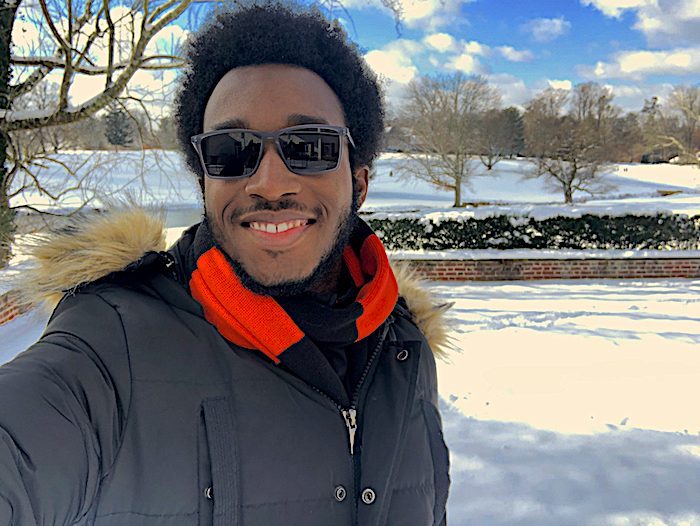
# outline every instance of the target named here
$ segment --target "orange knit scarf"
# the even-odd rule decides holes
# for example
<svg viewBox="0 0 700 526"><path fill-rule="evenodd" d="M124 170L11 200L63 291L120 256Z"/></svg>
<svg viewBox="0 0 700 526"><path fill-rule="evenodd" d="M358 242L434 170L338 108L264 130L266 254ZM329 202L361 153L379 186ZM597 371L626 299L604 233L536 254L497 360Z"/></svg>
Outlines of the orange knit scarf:
<svg viewBox="0 0 700 526"><path fill-rule="evenodd" d="M207 320L215 326L226 339L241 347L260 350L277 364L284 360L284 352L293 347L298 352L309 346L315 346L299 325L290 315L273 297L257 295L244 287L235 274L223 253L214 245L199 256L190 283L192 296L202 305ZM344 262L349 271L356 286L361 287L355 303L346 308L342 321L327 329L343 334L337 341L358 341L369 335L383 323L392 311L398 296L398 287L383 246L378 238L363 221L359 225L344 253Z"/></svg>

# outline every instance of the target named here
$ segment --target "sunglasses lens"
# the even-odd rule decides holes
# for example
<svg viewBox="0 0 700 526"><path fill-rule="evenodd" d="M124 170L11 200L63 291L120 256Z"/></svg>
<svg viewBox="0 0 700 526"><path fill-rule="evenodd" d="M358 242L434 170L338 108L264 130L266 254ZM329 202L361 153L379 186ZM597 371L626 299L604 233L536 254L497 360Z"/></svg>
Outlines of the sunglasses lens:
<svg viewBox="0 0 700 526"><path fill-rule="evenodd" d="M256 171L262 145L262 139L252 133L245 131L237 131L228 133L207 136L202 139L201 147L207 172L210 176L235 178L240 177L248 177Z"/></svg>
<svg viewBox="0 0 700 526"><path fill-rule="evenodd" d="M341 143L339 131L327 129L308 131L301 130L284 133L279 136L279 141L284 156L290 169L294 172L300 174L311 174L332 171L338 168Z"/></svg>

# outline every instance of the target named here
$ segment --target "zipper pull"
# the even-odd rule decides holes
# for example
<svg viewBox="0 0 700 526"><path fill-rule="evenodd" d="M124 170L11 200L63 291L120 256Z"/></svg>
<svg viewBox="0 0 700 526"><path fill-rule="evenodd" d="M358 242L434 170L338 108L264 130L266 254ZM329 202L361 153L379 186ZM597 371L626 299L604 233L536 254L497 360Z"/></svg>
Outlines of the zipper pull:
<svg viewBox="0 0 700 526"><path fill-rule="evenodd" d="M343 409L341 410L346 426L348 430L349 437L350 451L351 455L354 455L354 449L355 437L357 429L357 411L353 406L349 409Z"/></svg>

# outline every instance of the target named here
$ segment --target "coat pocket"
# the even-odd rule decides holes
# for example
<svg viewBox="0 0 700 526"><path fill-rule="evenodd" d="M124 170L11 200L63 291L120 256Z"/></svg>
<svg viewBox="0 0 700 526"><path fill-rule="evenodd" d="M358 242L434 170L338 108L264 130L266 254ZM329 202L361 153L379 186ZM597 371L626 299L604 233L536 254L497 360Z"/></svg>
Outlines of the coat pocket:
<svg viewBox="0 0 700 526"><path fill-rule="evenodd" d="M204 437L200 432L199 464L200 498L200 525L212 526L235 526L240 524L239 486L235 447L234 429L231 408L226 397L202 401L200 419Z"/></svg>
<svg viewBox="0 0 700 526"><path fill-rule="evenodd" d="M445 443L442 431L441 419L437 409L433 404L423 399L422 404L423 412L427 427L434 470L435 499L434 516L434 526L438 526L445 524L446 506L450 482L449 473L449 452Z"/></svg>

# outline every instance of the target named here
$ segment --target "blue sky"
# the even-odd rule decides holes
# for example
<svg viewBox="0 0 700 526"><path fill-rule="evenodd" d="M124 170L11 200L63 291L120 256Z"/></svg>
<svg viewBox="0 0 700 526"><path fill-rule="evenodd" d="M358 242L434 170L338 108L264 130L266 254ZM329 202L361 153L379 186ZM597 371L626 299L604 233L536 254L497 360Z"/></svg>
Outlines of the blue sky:
<svg viewBox="0 0 700 526"><path fill-rule="evenodd" d="M700 84L700 0L401 0L405 14L399 35L396 30L393 14L376 0L341 0L348 12L336 7L335 14L346 27L352 39L364 49L368 63L389 81L387 91L390 104L400 105L403 88L416 75L461 72L483 75L501 91L504 106L515 105L520 107L543 90L552 87L568 89L581 82L592 81L612 87L617 104L627 111L640 111L646 99L657 96L662 103L675 84ZM162 72L139 71L129 84L136 89L146 87L153 92L161 111L168 112L167 94L172 92L176 70ZM13 38L16 54L31 54L38 40L38 31L28 16L15 23ZM173 41L180 41L186 36L189 17L183 15L177 22L165 28L151 44L146 53L166 52ZM72 104L79 104L104 89L104 76L79 76L70 92ZM107 63L106 46L97 47L94 62ZM32 3L22 3L25 10L38 9ZM29 72L17 70L16 79L22 79ZM60 82L60 76L50 74L49 82ZM119 20L118 6L112 16Z"/></svg>
<svg viewBox="0 0 700 526"><path fill-rule="evenodd" d="M675 84L700 84L700 0L524 0L403 0L405 16L400 35L396 32L392 14L376 0L346 0L347 14L338 9L337 14L353 38L366 52L366 59L376 71L391 80L388 91L391 101L399 103L403 86L416 75L461 71L468 74L482 74L502 92L504 105L521 105L547 87L569 88L581 82L594 81L612 88L616 96L615 102L628 111L640 111L645 99L656 96L663 100Z"/></svg>

